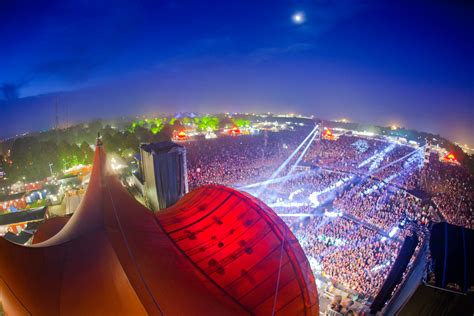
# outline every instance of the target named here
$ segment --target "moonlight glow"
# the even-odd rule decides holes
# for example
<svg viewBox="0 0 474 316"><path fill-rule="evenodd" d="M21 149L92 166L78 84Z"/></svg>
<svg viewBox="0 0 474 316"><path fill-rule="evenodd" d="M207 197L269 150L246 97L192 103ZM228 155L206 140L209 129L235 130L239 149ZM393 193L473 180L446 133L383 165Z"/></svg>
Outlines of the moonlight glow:
<svg viewBox="0 0 474 316"><path fill-rule="evenodd" d="M300 24L304 23L305 19L304 14L301 12L297 12L292 15L292 19L295 24Z"/></svg>

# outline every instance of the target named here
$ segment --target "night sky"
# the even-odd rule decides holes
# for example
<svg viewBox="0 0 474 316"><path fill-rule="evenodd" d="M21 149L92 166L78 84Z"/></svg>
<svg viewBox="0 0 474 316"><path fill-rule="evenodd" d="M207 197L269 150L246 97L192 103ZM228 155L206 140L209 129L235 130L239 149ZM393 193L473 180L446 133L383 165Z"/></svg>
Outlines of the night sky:
<svg viewBox="0 0 474 316"><path fill-rule="evenodd" d="M0 137L8 137L21 132L51 128L54 124L54 102L59 102L61 123L72 123L94 118L113 118L123 115L183 111L212 112L243 112L250 111L297 112L329 119L345 117L355 121L385 125L396 124L419 130L438 133L454 141L474 145L474 5L455 1L351 1L347 0L305 1L133 1L39 1L1 0L0 8Z"/></svg>

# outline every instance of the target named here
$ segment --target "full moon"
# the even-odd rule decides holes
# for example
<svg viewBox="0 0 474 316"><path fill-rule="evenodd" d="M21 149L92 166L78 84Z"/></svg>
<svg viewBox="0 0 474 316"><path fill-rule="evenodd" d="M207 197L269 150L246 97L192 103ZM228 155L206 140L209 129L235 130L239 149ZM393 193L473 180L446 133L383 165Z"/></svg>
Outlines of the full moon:
<svg viewBox="0 0 474 316"><path fill-rule="evenodd" d="M297 12L292 15L292 19L295 24L302 24L304 21L305 20L304 15L302 12Z"/></svg>

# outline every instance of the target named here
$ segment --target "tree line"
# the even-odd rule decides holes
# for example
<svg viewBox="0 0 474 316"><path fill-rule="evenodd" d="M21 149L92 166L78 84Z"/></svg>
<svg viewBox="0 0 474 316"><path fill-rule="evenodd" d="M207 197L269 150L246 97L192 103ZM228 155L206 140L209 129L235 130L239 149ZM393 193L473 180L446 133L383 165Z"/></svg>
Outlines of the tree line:
<svg viewBox="0 0 474 316"><path fill-rule="evenodd" d="M100 120L86 124L82 124L65 129L49 131L13 139L2 144L3 155L0 155L0 167L5 173L2 186L25 180L26 182L42 180L53 175L60 175L62 171L79 164L91 164L93 160L95 143L98 134L100 133L107 152L114 152L128 160L138 151L141 142L154 142L170 140L175 130L181 127L165 124L159 133L154 133L145 127L137 126L133 132L126 130L120 130L113 128L109 125L103 126Z"/></svg>

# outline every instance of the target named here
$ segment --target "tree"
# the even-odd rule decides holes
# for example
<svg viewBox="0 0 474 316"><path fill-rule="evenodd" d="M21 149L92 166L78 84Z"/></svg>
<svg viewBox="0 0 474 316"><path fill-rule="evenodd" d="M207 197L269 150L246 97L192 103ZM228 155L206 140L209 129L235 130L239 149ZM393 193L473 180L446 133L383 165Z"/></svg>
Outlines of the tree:
<svg viewBox="0 0 474 316"><path fill-rule="evenodd" d="M174 126L172 126L168 124L166 124L162 130L157 136L154 140L155 142L162 141L168 141L172 139L174 130Z"/></svg>
<svg viewBox="0 0 474 316"><path fill-rule="evenodd" d="M250 121L245 119L236 119L233 121L236 126L240 128L246 128L250 127Z"/></svg>
<svg viewBox="0 0 474 316"><path fill-rule="evenodd" d="M83 141L80 146L81 158L81 163L84 164L91 164L93 161L94 152L93 151L87 142Z"/></svg>
<svg viewBox="0 0 474 316"><path fill-rule="evenodd" d="M219 127L222 128L228 128L234 125L233 121L228 117L226 116L227 117L222 118L219 123Z"/></svg>
<svg viewBox="0 0 474 316"><path fill-rule="evenodd" d="M218 117L212 116L204 116L206 117L196 118L195 117L195 121L200 131L215 131L219 129L220 121Z"/></svg>
<svg viewBox="0 0 474 316"><path fill-rule="evenodd" d="M184 117L182 120L183 125L186 125L184 126L192 124L193 120L192 122L191 118L187 117Z"/></svg>
<svg viewBox="0 0 474 316"><path fill-rule="evenodd" d="M140 142L149 142L153 136L150 131L140 126L137 126L135 130L135 134L137 138Z"/></svg>
<svg viewBox="0 0 474 316"><path fill-rule="evenodd" d="M121 151L120 144L117 140L117 139L114 135L114 133L110 133L109 131L104 131L104 135L103 133L102 138L105 148L105 150L108 152L117 152L117 153Z"/></svg>

